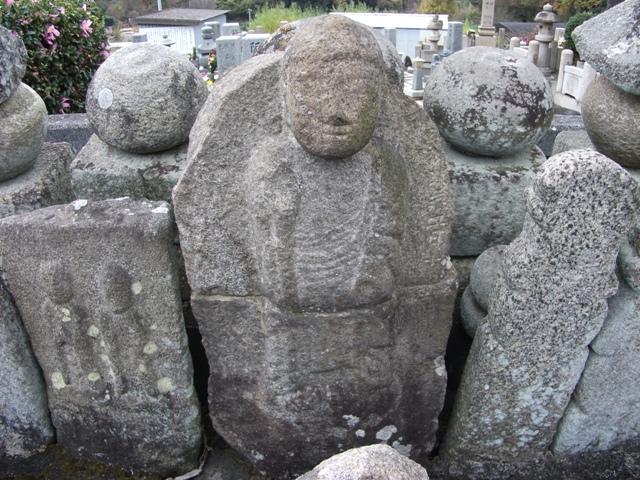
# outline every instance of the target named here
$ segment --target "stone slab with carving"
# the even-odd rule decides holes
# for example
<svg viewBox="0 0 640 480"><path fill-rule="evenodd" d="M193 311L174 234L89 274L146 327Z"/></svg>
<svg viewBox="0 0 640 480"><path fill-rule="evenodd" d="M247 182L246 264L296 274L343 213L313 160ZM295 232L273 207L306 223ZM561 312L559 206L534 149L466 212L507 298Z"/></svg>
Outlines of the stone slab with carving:
<svg viewBox="0 0 640 480"><path fill-rule="evenodd" d="M168 203L121 199L101 202L78 200L67 205L46 208L0 220L0 245L7 284L20 310L37 359L44 372L52 419L60 446L74 455L129 469L170 476L197 468L200 443L200 411L193 385L193 374L178 289L178 274L172 259L173 221Z"/></svg>
<svg viewBox="0 0 640 480"><path fill-rule="evenodd" d="M334 456L324 461L311 471L298 478L298 480L321 480L325 479L348 480L430 480L427 472L423 467L403 456L387 445L372 445L349 450Z"/></svg>
<svg viewBox="0 0 640 480"><path fill-rule="evenodd" d="M579 25L571 35L581 56L610 81L623 90L631 94L640 95L640 75L638 75L638 65L640 65L640 33L638 27L638 18L640 18L640 0L627 0Z"/></svg>
<svg viewBox="0 0 640 480"><path fill-rule="evenodd" d="M0 278L0 356L1 360L0 365L0 471L3 477L23 473L34 473L33 464L39 463L33 459L43 452L47 446L53 443L55 438L48 407L45 385L40 368L35 358L26 332L19 314L9 293Z"/></svg>
<svg viewBox="0 0 640 480"><path fill-rule="evenodd" d="M174 202L194 308L211 367L209 395L214 428L260 470L281 479L302 473L342 450L383 441L416 459L425 459L433 447L446 384L444 357L455 293L455 274L448 257L453 200L438 132L421 109L393 84L370 31L343 16L324 16L300 26L286 51L257 56L238 66L216 84L190 136L188 167L174 191Z"/></svg>
<svg viewBox="0 0 640 480"><path fill-rule="evenodd" d="M107 144L94 134L73 161L70 168L73 188L76 197L95 200L111 199L128 196L134 199L142 199L171 201L171 193L186 165L188 143L157 153L143 154L129 153L111 146Z"/></svg>
<svg viewBox="0 0 640 480"><path fill-rule="evenodd" d="M453 459L500 461L520 461L542 456L547 452L587 360L589 345L601 328L607 312L607 298L615 293L618 283L614 273L620 242L629 230L638 199L638 185L626 171L609 159L592 150L575 150L554 156L547 161L527 192L527 212L522 234L501 252L502 265L490 298L488 315L477 328L445 439L444 454Z"/></svg>

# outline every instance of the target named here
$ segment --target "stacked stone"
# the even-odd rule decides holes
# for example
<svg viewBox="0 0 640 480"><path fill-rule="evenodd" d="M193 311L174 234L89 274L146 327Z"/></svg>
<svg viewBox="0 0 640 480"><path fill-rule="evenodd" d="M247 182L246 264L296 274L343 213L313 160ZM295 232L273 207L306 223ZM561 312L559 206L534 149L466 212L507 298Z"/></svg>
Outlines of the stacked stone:
<svg viewBox="0 0 640 480"><path fill-rule="evenodd" d="M449 174L456 198L451 250L451 256L476 256L491 246L509 243L518 235L522 227L525 209L523 194L535 171L546 159L536 144L550 126L553 118L553 94L542 73L534 65L510 52L488 47L478 47L460 51L447 58L431 77L423 101L424 108L436 124L442 137L446 140L445 151L449 166Z"/></svg>
<svg viewBox="0 0 640 480"><path fill-rule="evenodd" d="M602 329L591 344L587 364L558 430L553 447L555 453L566 454L607 450L636 439L640 433L640 408L638 404L637 369L640 359L640 232L637 225L623 244L618 260L620 285L617 294L609 300L609 312ZM590 86L583 100L582 112L586 129L596 149L626 168L638 180L640 161L640 79L638 72L640 61L640 40L637 20L640 16L640 0L629 0L584 23L574 33L575 44L585 59L602 73Z"/></svg>
<svg viewBox="0 0 640 480"><path fill-rule="evenodd" d="M33 89L21 82L26 70L27 60L27 53L21 38L4 27L0 27L0 217L31 210L44 206L69 201L70 191L69 179L66 173L67 165L74 153L71 147L65 144L58 144L56 148L43 148L47 130L47 112L44 102Z"/></svg>
<svg viewBox="0 0 640 480"><path fill-rule="evenodd" d="M189 133L208 94L205 81L196 68L176 51L153 43L137 43L118 50L105 61L95 73L87 91L86 104L87 116L94 134L77 156L71 166L73 188L77 197L98 200L128 196L132 198L171 201L171 192L185 166Z"/></svg>
<svg viewBox="0 0 640 480"><path fill-rule="evenodd" d="M623 166L632 169L640 169L640 36L638 32L638 18L640 18L640 0L628 0L578 26L573 34L574 41L583 58L601 74L589 87L582 101L582 113L585 126L590 138L597 150Z"/></svg>

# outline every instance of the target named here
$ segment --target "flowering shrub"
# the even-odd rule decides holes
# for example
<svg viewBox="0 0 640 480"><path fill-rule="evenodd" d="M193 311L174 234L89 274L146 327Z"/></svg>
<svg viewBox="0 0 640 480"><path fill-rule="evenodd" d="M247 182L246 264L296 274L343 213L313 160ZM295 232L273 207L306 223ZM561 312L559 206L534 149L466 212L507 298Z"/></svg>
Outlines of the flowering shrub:
<svg viewBox="0 0 640 480"><path fill-rule="evenodd" d="M101 7L92 0L0 0L0 24L22 37L28 53L27 71L22 81L29 85L43 98L49 113L84 112L84 105L87 88L94 72L108 55L103 13Z"/></svg>

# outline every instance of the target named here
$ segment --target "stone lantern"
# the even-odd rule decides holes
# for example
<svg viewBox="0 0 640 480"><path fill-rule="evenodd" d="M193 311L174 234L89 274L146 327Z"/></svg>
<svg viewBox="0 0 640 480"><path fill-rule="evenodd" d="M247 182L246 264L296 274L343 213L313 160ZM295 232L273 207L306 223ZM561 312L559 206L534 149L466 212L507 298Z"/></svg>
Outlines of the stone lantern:
<svg viewBox="0 0 640 480"><path fill-rule="evenodd" d="M553 24L557 22L557 15L553 12L553 8L551 4L547 3L543 8L543 11L538 13L533 21L537 23L538 29L538 33L534 38L540 43L537 66L545 73L550 73L550 43L555 39L552 30Z"/></svg>
<svg viewBox="0 0 640 480"><path fill-rule="evenodd" d="M429 50L433 52L438 52L438 42L441 37L440 31L443 27L443 21L438 18L440 17L436 14L427 25L427 39L430 44Z"/></svg>
<svg viewBox="0 0 640 480"><path fill-rule="evenodd" d="M205 68L208 66L208 61L211 50L214 48L214 32L212 27L205 25L201 30L203 41L204 42L197 47L198 59L198 66Z"/></svg>

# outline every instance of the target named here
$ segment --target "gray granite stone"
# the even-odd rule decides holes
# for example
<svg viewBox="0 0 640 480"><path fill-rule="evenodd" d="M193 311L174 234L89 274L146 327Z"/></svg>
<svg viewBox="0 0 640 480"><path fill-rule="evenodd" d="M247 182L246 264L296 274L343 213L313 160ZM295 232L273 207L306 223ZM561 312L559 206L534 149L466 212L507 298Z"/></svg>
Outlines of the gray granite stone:
<svg viewBox="0 0 640 480"><path fill-rule="evenodd" d="M14 34L4 26L0 26L0 104L6 101L16 90L20 84L26 70L27 60L27 52L23 42L20 36Z"/></svg>
<svg viewBox="0 0 640 480"><path fill-rule="evenodd" d="M76 152L80 151L88 141L93 134L86 113L73 113L75 114L53 115L48 115L48 127L46 139L47 142L66 142L72 144Z"/></svg>
<svg viewBox="0 0 640 480"><path fill-rule="evenodd" d="M601 75L588 87L582 102L582 115L586 130L593 144L598 151L625 167L636 169L640 168L640 96L627 93L616 86Z"/></svg>
<svg viewBox="0 0 640 480"><path fill-rule="evenodd" d="M218 432L259 470L282 479L308 471L324 459L350 448L383 441L416 459L424 459L432 450L446 383L444 357L455 293L455 274L447 255L453 200L446 174L446 165L437 130L422 110L385 76L382 55L368 53L376 44L370 32L344 17L326 16L309 22L296 33L284 57L280 52L255 57L237 67L218 82L191 133L188 166L174 191L174 202L193 303L211 367L209 396L213 424ZM314 123L326 141L318 145L306 130L296 132L306 142L303 149L291 128L301 124L291 120L291 110L314 112ZM309 58L317 59L305 86L288 74L289 68L302 76ZM380 114L372 121L358 116L363 104L377 106ZM352 77L364 78L363 72L374 74L349 95ZM344 43L334 39L348 40L347 45L366 45L367 53L355 48L344 55ZM375 62L360 71L364 57ZM375 101L359 96L366 89Z"/></svg>
<svg viewBox="0 0 640 480"><path fill-rule="evenodd" d="M15 299L46 381L49 404L58 444L73 455L128 469L169 476L188 472L197 466L200 443L200 411L193 385L193 374L178 289L178 275L172 258L173 222L169 204L121 199L94 203L82 200L3 219L0 223L0 246L7 283Z"/></svg>
<svg viewBox="0 0 640 480"><path fill-rule="evenodd" d="M29 169L37 159L45 139L47 128L47 114L46 107L43 101L35 91L25 84L21 83L9 99L0 104L0 182L13 178Z"/></svg>
<svg viewBox="0 0 640 480"><path fill-rule="evenodd" d="M33 457L42 453L55 439L50 417L45 386L40 368L31 349L30 343L19 314L9 293L0 279L0 355L1 360L0 365L0 471L3 476L32 472L30 465L34 462Z"/></svg>
<svg viewBox="0 0 640 480"><path fill-rule="evenodd" d="M562 454L607 450L637 439L640 435L640 409L637 400L639 394L637 386L638 370L640 363L640 291L640 258L638 254L640 243L640 232L636 229L629 243L625 243L619 255L620 271L622 275L618 291L608 302L609 311L601 330L591 344L587 364L559 427L553 446L554 453Z"/></svg>
<svg viewBox="0 0 640 480"><path fill-rule="evenodd" d="M510 52L490 47L478 47L471 49L464 49L448 57L430 77L424 95L423 104L426 111L436 124L443 138L461 151L475 155L494 157L509 156L535 145L551 126L554 102L551 88L539 69L529 61Z"/></svg>
<svg viewBox="0 0 640 480"><path fill-rule="evenodd" d="M128 196L135 199L163 200L171 203L171 193L186 165L188 142L159 153L143 154L129 153L106 144L98 136L94 135L76 157L70 167L73 190L77 198L97 200L113 199Z"/></svg>
<svg viewBox="0 0 640 480"><path fill-rule="evenodd" d="M638 75L638 66L640 62L640 33L638 23L640 16L640 0L627 0L591 19L576 28L572 35L575 44L582 57L619 88L631 94L640 95L640 75Z"/></svg>
<svg viewBox="0 0 640 480"><path fill-rule="evenodd" d="M334 456L322 462L311 471L301 476L297 480L321 480L325 479L340 480L430 480L427 472L423 467L403 456L387 445L372 445L349 450Z"/></svg>
<svg viewBox="0 0 640 480"><path fill-rule="evenodd" d="M586 130L567 130L559 132L555 139L553 146L552 155L554 155L572 150L585 149L595 149Z"/></svg>
<svg viewBox="0 0 640 480"><path fill-rule="evenodd" d="M638 186L625 170L593 150L575 150L548 159L527 193L527 213L522 233L503 252L501 269L490 301L488 317L478 326L467 362L442 450L447 458L480 461L523 461L542 456L547 452L587 360L589 345L600 329L607 313L607 298L615 293L618 283L614 274L616 258L620 242L629 230L633 212L637 208Z"/></svg>
<svg viewBox="0 0 640 480"><path fill-rule="evenodd" d="M150 153L163 151L181 144L186 141L199 110L207 98L208 92L204 79L193 65L178 52L158 44L146 43L137 43L118 50L105 61L95 73L87 91L86 108L88 118L94 132L107 144L125 151L135 153Z"/></svg>
<svg viewBox="0 0 640 480"><path fill-rule="evenodd" d="M554 114L554 115L551 127L538 142L537 146L542 150L546 157L552 156L553 147L558 134L564 131L586 130L581 115L575 114L576 115L558 114Z"/></svg>
<svg viewBox="0 0 640 480"><path fill-rule="evenodd" d="M500 159L467 155L456 150L446 143L444 147L448 165L448 172L455 198L455 212L452 227L451 256L476 256L492 246L506 244L513 240L521 231L526 208L524 197L524 191L546 158L539 148L535 146Z"/></svg>
<svg viewBox="0 0 640 480"><path fill-rule="evenodd" d="M44 143L42 150L34 165L24 173L14 178L0 183L0 218L32 211L40 208L67 203L74 199L71 187L71 178L69 172L69 166L74 157L76 152L70 144L62 142L60 143Z"/></svg>

